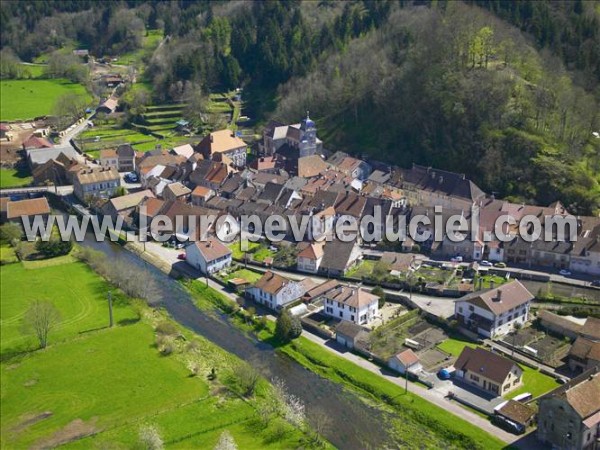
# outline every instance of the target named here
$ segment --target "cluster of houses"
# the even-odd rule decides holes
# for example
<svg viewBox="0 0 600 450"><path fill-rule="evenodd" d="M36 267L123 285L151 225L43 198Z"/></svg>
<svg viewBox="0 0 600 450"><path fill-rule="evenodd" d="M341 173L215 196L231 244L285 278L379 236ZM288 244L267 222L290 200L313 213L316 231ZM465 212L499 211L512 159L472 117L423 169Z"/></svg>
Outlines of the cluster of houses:
<svg viewBox="0 0 600 450"><path fill-rule="evenodd" d="M195 145L189 144L141 153L126 144L100 152L99 167L89 168L71 147L32 148L25 150L36 184L74 184L77 197L84 202L92 198L109 199L121 183L119 172L135 172L144 189L149 189L157 199L181 202L214 214L257 215L264 220L273 215L300 217L306 215L320 218L324 230L310 230L307 237L331 230L339 216L348 215L359 220L380 208L383 217L404 218L408 224L415 215L435 217L435 206L443 206L442 218L457 214L469 219L474 210L479 214L479 230L460 230L470 237L461 242L453 242L446 237L440 242L433 239L417 243L408 238L401 244L404 251L417 250L441 257L461 257L465 260L527 264L600 275L600 217L577 217L577 241L571 242L527 242L520 238L507 242L483 239L494 230L494 224L499 217L509 215L515 218L517 229L522 218L533 215L539 218L568 215L568 211L559 201L546 207L511 203L487 195L464 175L417 165L405 170L375 161L366 161L338 152L326 157L313 120L307 115L300 123L287 125L272 121L265 127L257 155L248 161L248 145L230 129L212 132ZM330 243L323 246L307 239L298 262L298 269L305 272L338 275L347 272L360 258L359 243ZM419 232L428 231L434 236L436 224L432 219L432 225L419 225Z"/></svg>

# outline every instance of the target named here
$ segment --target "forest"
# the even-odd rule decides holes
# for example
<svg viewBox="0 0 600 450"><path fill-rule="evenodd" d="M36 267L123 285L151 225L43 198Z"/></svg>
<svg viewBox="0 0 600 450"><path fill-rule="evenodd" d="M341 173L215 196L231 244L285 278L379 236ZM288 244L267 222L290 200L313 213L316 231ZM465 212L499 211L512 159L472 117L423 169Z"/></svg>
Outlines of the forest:
<svg viewBox="0 0 600 450"><path fill-rule="evenodd" d="M242 86L246 93L247 113L262 123L271 118L295 122L309 108L328 150L343 150L408 168L413 162L464 173L490 193L513 200L545 204L561 199L574 214L600 213L600 139L593 134L600 132L600 4L578 0L573 2L480 0L465 2L444 1L366 0L349 2L284 0L263 2L69 1L38 1L2 2L0 14L3 30L0 39L4 60L29 60L72 43L97 55L116 55L139 48L146 29L163 29L164 43L146 60L144 76L156 100L203 104L198 95ZM1 77L16 77L3 62Z"/></svg>

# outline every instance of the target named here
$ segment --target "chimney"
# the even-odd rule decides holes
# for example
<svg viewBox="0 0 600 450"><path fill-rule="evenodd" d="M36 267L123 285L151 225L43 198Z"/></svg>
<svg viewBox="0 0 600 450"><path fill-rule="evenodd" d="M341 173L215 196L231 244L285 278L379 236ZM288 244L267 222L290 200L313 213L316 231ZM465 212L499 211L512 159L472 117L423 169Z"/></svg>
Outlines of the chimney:
<svg viewBox="0 0 600 450"><path fill-rule="evenodd" d="M209 135L210 142L213 143L214 141L214 139L212 133Z"/></svg>
<svg viewBox="0 0 600 450"><path fill-rule="evenodd" d="M493 298L493 301L498 302L502 302L502 291L498 289L496 297Z"/></svg>
<svg viewBox="0 0 600 450"><path fill-rule="evenodd" d="M493 289L494 289L494 286L495 284L493 280L491 280L490 283L490 288Z"/></svg>

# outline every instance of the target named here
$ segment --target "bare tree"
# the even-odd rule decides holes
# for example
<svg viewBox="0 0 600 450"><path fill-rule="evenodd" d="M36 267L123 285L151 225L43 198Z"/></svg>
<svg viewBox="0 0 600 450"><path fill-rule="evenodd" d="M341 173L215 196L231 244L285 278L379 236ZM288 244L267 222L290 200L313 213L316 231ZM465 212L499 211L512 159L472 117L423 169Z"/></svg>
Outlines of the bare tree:
<svg viewBox="0 0 600 450"><path fill-rule="evenodd" d="M51 330L55 328L60 321L60 313L54 305L54 304L48 301L40 300L36 300L32 302L27 310L23 319L23 331L27 334L33 334L38 340L41 349L46 348L48 341L48 337Z"/></svg>
<svg viewBox="0 0 600 450"><path fill-rule="evenodd" d="M233 437L229 431L225 429L220 436L219 440L215 446L213 450L237 450L238 447Z"/></svg>

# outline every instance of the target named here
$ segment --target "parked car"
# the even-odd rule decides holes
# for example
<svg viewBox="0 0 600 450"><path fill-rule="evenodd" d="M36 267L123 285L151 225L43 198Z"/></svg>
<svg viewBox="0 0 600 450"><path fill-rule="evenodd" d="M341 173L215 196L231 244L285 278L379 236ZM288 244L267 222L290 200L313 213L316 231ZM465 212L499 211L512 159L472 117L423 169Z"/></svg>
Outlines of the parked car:
<svg viewBox="0 0 600 450"><path fill-rule="evenodd" d="M591 286L598 287L600 287L600 280L594 280L591 282Z"/></svg>
<svg viewBox="0 0 600 450"><path fill-rule="evenodd" d="M570 276L571 274L571 272L569 270L565 269L561 269L559 272L560 275L566 276Z"/></svg>
<svg viewBox="0 0 600 450"><path fill-rule="evenodd" d="M180 260L186 260L186 254L184 253L180 253L179 255L178 253L177 259Z"/></svg>
<svg viewBox="0 0 600 450"><path fill-rule="evenodd" d="M136 173L132 172L131 172L127 174L126 174L124 178L127 182L135 183L139 181L139 179Z"/></svg>
<svg viewBox="0 0 600 450"><path fill-rule="evenodd" d="M492 267L493 265L492 263L486 260L482 260L479 264L481 266L488 267Z"/></svg>
<svg viewBox="0 0 600 450"><path fill-rule="evenodd" d="M501 268L505 268L508 266L503 262L498 262L494 264L494 267Z"/></svg>
<svg viewBox="0 0 600 450"><path fill-rule="evenodd" d="M452 262L463 262L463 257L461 256L456 256L451 259Z"/></svg>

